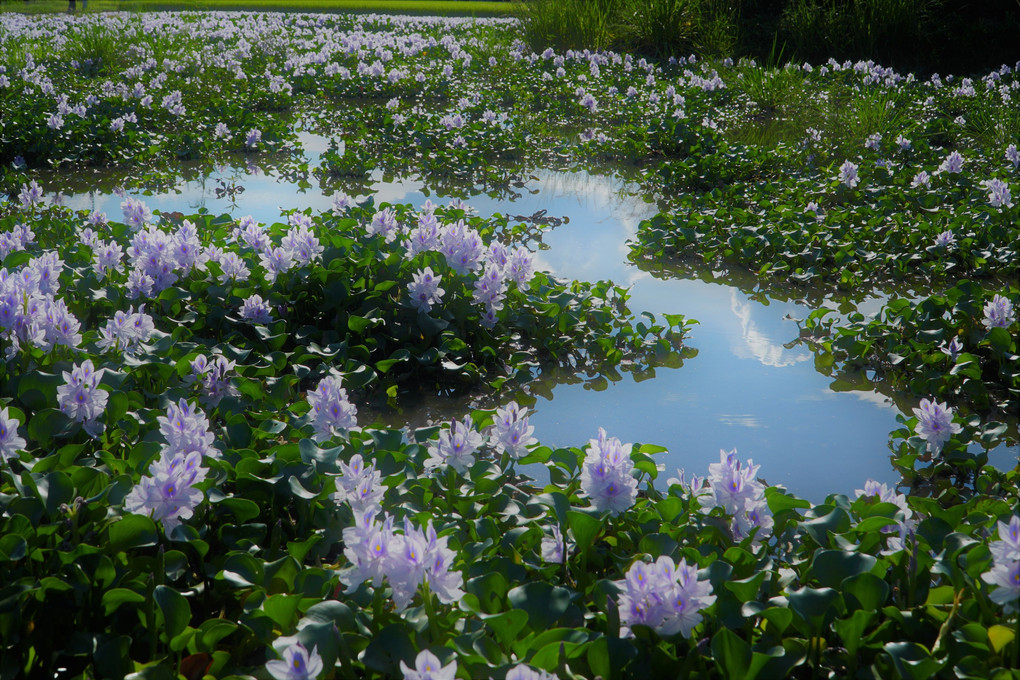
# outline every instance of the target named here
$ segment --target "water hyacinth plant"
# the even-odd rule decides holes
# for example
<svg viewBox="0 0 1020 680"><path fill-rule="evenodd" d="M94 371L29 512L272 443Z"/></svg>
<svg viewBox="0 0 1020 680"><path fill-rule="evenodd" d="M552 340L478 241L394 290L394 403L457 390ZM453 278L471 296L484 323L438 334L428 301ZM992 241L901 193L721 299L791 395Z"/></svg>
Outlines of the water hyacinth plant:
<svg viewBox="0 0 1020 680"><path fill-rule="evenodd" d="M0 676L345 678L1006 677L1019 667L1017 470L989 466L988 450L1011 439L1008 417L1018 400L1016 285L1016 68L1008 65L977 78L914 78L866 61L762 67L747 60L651 59L634 54L526 46L512 20L473 21L397 16L169 12L40 17L0 13L0 358ZM806 501L763 479L777 473L729 452L672 480L659 479L661 446L611 436L599 422L575 441L552 445L537 423L543 379L596 386L600 376L682 366L693 321L682 314L633 314L627 289L614 283L563 280L543 269L541 236L556 224L548 215L475 214L465 196L522 194L533 167L582 167L624 173L609 161L628 164L659 213L635 226L630 258L662 277L673 254L698 274L747 268L757 294L767 295L781 280L825 285L795 338L836 381L867 371L906 401L891 439L893 480L861 479L855 497L834 493ZM244 182L267 170L309 190L306 206L270 219L242 216L253 193L230 191L239 215L157 202L137 189L177 186L190 170L180 160L245 166ZM123 165L110 214L55 193L73 188L45 171ZM825 308L839 291L871 292L889 282L908 282L924 294L883 297L874 316ZM468 396L471 404L425 423L383 424L379 412L399 418L421 394ZM429 200L394 199L371 191L377 175L422 174ZM316 160L301 152L310 128L330 135Z"/></svg>

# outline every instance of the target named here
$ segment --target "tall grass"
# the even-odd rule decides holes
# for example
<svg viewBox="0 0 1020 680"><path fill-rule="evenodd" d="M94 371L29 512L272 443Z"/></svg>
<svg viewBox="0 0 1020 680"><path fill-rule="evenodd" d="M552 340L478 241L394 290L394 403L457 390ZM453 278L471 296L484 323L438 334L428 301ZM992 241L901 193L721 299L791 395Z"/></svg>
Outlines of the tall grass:
<svg viewBox="0 0 1020 680"><path fill-rule="evenodd" d="M818 62L830 57L842 60L868 58L887 63L908 59L922 61L931 55L933 45L931 41L942 0L792 0L784 9L781 27L784 36L798 57Z"/></svg>
<svg viewBox="0 0 1020 680"><path fill-rule="evenodd" d="M522 22L523 40L536 51L541 51L548 47L561 51L572 49L606 49L614 44L612 29L617 22L622 4L621 0L531 0L527 2L519 2L514 5L515 12Z"/></svg>
<svg viewBox="0 0 1020 680"><path fill-rule="evenodd" d="M560 51L568 49L618 49L660 57L694 52L711 56L731 54L735 49L738 34L737 25L741 3L730 0L520 0L515 5L515 12L522 22L523 40L537 52L549 47Z"/></svg>
<svg viewBox="0 0 1020 680"><path fill-rule="evenodd" d="M93 75L108 74L120 71L128 64L128 57L121 39L113 30L95 22L75 24L67 31L63 49L63 58L68 61L75 61L80 64L79 69Z"/></svg>

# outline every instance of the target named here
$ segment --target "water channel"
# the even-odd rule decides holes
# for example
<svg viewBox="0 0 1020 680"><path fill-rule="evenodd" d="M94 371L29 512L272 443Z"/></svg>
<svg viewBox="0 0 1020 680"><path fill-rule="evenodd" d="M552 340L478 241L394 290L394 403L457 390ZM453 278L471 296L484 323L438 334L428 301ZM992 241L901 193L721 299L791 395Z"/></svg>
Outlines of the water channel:
<svg viewBox="0 0 1020 680"><path fill-rule="evenodd" d="M795 320L810 313L802 290L783 296L756 291L753 276L742 282L726 277L674 278L645 271L628 260L628 240L635 237L639 222L657 210L622 179L585 173L538 170L512 201L476 194L467 201L480 214L531 215L539 211L569 220L545 233L536 265L560 277L590 281L609 280L631 289L630 310L680 314L698 320L687 343L697 352L678 369L655 369L654 377L625 374L616 381L556 381L532 386L534 435L548 446L585 446L601 426L623 441L668 446L668 453L657 454L662 482L682 467L690 474L706 474L708 465L719 460L719 450L736 448L742 459L752 458L767 481L817 503L829 493L853 494L869 477L893 484L898 480L889 462L888 435L897 427L896 415L915 405L907 395L894 399L869 388L849 390L815 370L812 352L792 342L799 334ZM281 209L330 210L333 197L319 189L239 164L187 181L161 193L129 191L155 210L186 212L204 209L216 214L250 215L268 224L279 220ZM377 172L371 184L376 203L444 201L416 179L385 180ZM63 201L70 208L100 210L117 219L122 198L112 191L89 191L65 185ZM471 401L438 401L398 414L398 421L421 425L470 410ZM329 140L305 133L301 138L309 167L315 167ZM1015 465L1020 446L1000 446L990 454L991 463L1001 468ZM882 302L879 295L857 301L861 313L875 313ZM233 198L215 189L232 185L245 188Z"/></svg>

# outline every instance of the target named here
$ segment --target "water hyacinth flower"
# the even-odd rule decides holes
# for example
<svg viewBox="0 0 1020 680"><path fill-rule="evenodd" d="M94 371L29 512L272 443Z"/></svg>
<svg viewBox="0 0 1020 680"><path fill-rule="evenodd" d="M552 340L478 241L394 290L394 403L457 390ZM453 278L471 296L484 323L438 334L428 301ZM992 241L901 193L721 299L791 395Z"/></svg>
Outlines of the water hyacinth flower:
<svg viewBox="0 0 1020 680"><path fill-rule="evenodd" d="M749 459L745 465L740 462L736 449L729 452L720 449L720 462L709 466L709 475L707 479L710 493L704 494L701 501L703 510L707 511L714 507L720 507L728 514L735 517L730 527L736 541L742 540L754 534L753 542L757 545L770 534L774 522L764 496L765 487L756 477L759 466L753 465L753 461ZM696 495L703 496L699 491Z"/></svg>
<svg viewBox="0 0 1020 680"><path fill-rule="evenodd" d="M933 454L938 455L946 443L956 434L962 431L962 427L958 424L953 422L953 411L943 403L933 402L927 399L922 399L918 408L912 410L918 422L914 429L918 435L927 442L927 450Z"/></svg>
<svg viewBox="0 0 1020 680"><path fill-rule="evenodd" d="M655 629L660 635L669 636L679 633L689 639L692 630L703 618L700 611L710 606L716 599L709 582L698 580L696 566L687 565L685 558L677 566L669 556L662 556L653 565L639 561L634 563L623 580L615 582L621 591L618 603L621 625L621 637L632 637L632 626L643 625Z"/></svg>
<svg viewBox="0 0 1020 680"><path fill-rule="evenodd" d="M404 680L454 680L457 669L456 659L446 666L442 666L440 660L428 650L423 650L416 656L414 668L410 668L401 660L400 665Z"/></svg>
<svg viewBox="0 0 1020 680"><path fill-rule="evenodd" d="M366 467L361 454L353 454L350 463L337 461L342 475L335 480L337 492L331 496L336 503L348 503L355 515L361 515L370 510L377 512L381 509L381 502L385 494L385 489L381 482L381 473L375 469L374 462Z"/></svg>
<svg viewBox="0 0 1020 680"><path fill-rule="evenodd" d="M926 187L930 186L930 176L927 171L921 170L914 177L911 182L911 188Z"/></svg>
<svg viewBox="0 0 1020 680"><path fill-rule="evenodd" d="M615 516L629 509L636 502L637 490L637 480L633 477L634 464L630 457L632 444L623 445L617 437L608 437L604 429L599 427L598 439L590 439L587 455L582 467L580 482L582 496L589 498L599 512L607 512Z"/></svg>
<svg viewBox="0 0 1020 680"><path fill-rule="evenodd" d="M153 216L150 208L146 205L144 201L130 197L128 197L121 203L121 207L126 225L137 231L150 222Z"/></svg>
<svg viewBox="0 0 1020 680"><path fill-rule="evenodd" d="M18 451L25 451L26 440L18 434L19 421L11 416L10 417L7 407L0 409L0 461L18 457Z"/></svg>
<svg viewBox="0 0 1020 680"><path fill-rule="evenodd" d="M344 555L352 566L341 573L340 580L348 587L346 592L351 593L363 583L369 582L378 589L385 579L392 587L394 607L400 612L409 604L421 584L428 582L430 590L444 604L456 603L462 596L463 575L450 569L457 555L448 546L448 537L438 537L430 519L424 531L413 526L409 519L404 521L403 534L396 533L392 516L385 515L381 522L375 520L376 508L371 508L364 513L356 515L356 525L343 529Z"/></svg>
<svg viewBox="0 0 1020 680"><path fill-rule="evenodd" d="M525 664L519 664L507 672L506 676L506 680L558 680L555 675L547 671L539 669L535 669Z"/></svg>
<svg viewBox="0 0 1020 680"><path fill-rule="evenodd" d="M277 680L313 680L323 671L323 661L314 645L310 652L298 641L285 649L280 656L284 658L267 661L265 670Z"/></svg>
<svg viewBox="0 0 1020 680"><path fill-rule="evenodd" d="M83 429L92 436L96 436L103 431L105 425L97 420L104 412L109 396L107 392L99 388L99 383L106 369L95 370L91 360L86 360L80 364L75 364L71 372L63 371L65 383L57 388L57 394L60 410L71 419L83 423Z"/></svg>
<svg viewBox="0 0 1020 680"><path fill-rule="evenodd" d="M958 174L962 172L964 160L960 152L954 151L948 155L940 165L939 170L942 172L949 174Z"/></svg>
<svg viewBox="0 0 1020 680"><path fill-rule="evenodd" d="M431 443L428 449L429 457L424 463L426 469L438 468L447 465L463 475L475 461L475 453L484 443L483 435L473 428L473 422L469 414L462 422L456 420L452 421L449 428L441 431L437 442Z"/></svg>
<svg viewBox="0 0 1020 680"><path fill-rule="evenodd" d="M552 537L542 537L540 545L541 556L543 561L552 564L563 564L565 560L565 543L559 525L555 524L551 528Z"/></svg>
<svg viewBox="0 0 1020 680"><path fill-rule="evenodd" d="M933 244L934 247L941 250L947 250L953 247L956 243L955 236L951 230L947 230L937 235Z"/></svg>
<svg viewBox="0 0 1020 680"><path fill-rule="evenodd" d="M261 141L262 137L262 133L260 130L252 128L246 133L245 142L245 146L249 149L254 149Z"/></svg>
<svg viewBox="0 0 1020 680"><path fill-rule="evenodd" d="M950 342L941 348L942 352L949 356L951 361L955 362L959 354L962 352L964 348L958 337L954 336L950 341Z"/></svg>
<svg viewBox="0 0 1020 680"><path fill-rule="evenodd" d="M123 251L120 245L114 241L107 242L102 241L93 247L93 270L98 281L102 282L110 271L120 272L121 266L123 255Z"/></svg>
<svg viewBox="0 0 1020 680"><path fill-rule="evenodd" d="M221 355L214 356L211 360L204 355L198 355L190 364L192 371L184 380L185 384L197 384L199 388L199 402L205 406L216 407L224 397L240 394L230 381L236 364Z"/></svg>
<svg viewBox="0 0 1020 680"><path fill-rule="evenodd" d="M511 401L505 407L497 408L494 417L493 425L489 432L490 441L498 454L505 452L514 460L518 460L527 453L527 447L538 442L532 435L534 427L529 425L527 408L519 406L515 401Z"/></svg>
<svg viewBox="0 0 1020 680"><path fill-rule="evenodd" d="M167 450L173 453L197 453L203 456L218 457L219 453L213 446L215 438L210 429L210 423L205 413L197 406L181 398L176 404L170 402L165 415L157 417L160 432L167 441Z"/></svg>
<svg viewBox="0 0 1020 680"><path fill-rule="evenodd" d="M989 571L982 574L982 580L994 587L989 596L992 601L1001 606L1006 614L1020 610L1020 516L1013 515L1009 523L998 522L999 540L989 543L989 549L993 557L993 566Z"/></svg>
<svg viewBox="0 0 1020 680"><path fill-rule="evenodd" d="M864 488L855 490L856 497L872 499L875 503L889 503L899 507L903 517L897 519L897 524L883 527L881 531L888 534L898 534L889 538L887 551L883 549L882 554L889 554L905 550L905 542L908 537L914 535L918 522L907 502L905 494L899 494L882 483L870 479L865 482Z"/></svg>
<svg viewBox="0 0 1020 680"><path fill-rule="evenodd" d="M259 253L259 260L260 264L266 271L266 281L271 284L275 282L279 275L287 272L295 265L295 261L290 250L283 247L270 247Z"/></svg>
<svg viewBox="0 0 1020 680"><path fill-rule="evenodd" d="M43 191L39 184L33 179L29 184L23 185L19 197L19 201L24 208L30 208L42 202L43 195Z"/></svg>
<svg viewBox="0 0 1020 680"><path fill-rule="evenodd" d="M384 240L388 243L393 241L396 237L398 229L398 224L394 210L390 208L386 208L381 211L376 212L371 221L366 227L366 232L370 235L378 234L383 236Z"/></svg>
<svg viewBox="0 0 1020 680"><path fill-rule="evenodd" d="M120 351L127 355L131 355L142 344L148 341L155 329L153 318L145 313L143 304L136 313L131 306L127 312L121 311L115 312L114 317L108 320L105 326L100 329L100 336L96 346L103 352Z"/></svg>
<svg viewBox="0 0 1020 680"><path fill-rule="evenodd" d="M859 182L858 166L847 159L840 167L838 176L838 180L843 184L849 188L855 188Z"/></svg>
<svg viewBox="0 0 1020 680"><path fill-rule="evenodd" d="M980 185L989 191L988 198L989 204L995 208L1011 208L1013 204L1009 187L1004 181L995 178L980 182Z"/></svg>
<svg viewBox="0 0 1020 680"><path fill-rule="evenodd" d="M241 318L256 324L270 324L273 320L272 309L268 302L263 300L261 296L256 293L243 300L239 313Z"/></svg>
<svg viewBox="0 0 1020 680"><path fill-rule="evenodd" d="M1010 144L1005 151L1005 157L1012 165L1015 170L1020 165L1020 152L1018 149L1016 144Z"/></svg>
<svg viewBox="0 0 1020 680"><path fill-rule="evenodd" d="M445 290L439 287L442 277L434 274L430 266L412 274L412 281L408 286L408 291L413 305L421 312L427 313L431 310L432 305L440 302Z"/></svg>
<svg viewBox="0 0 1020 680"><path fill-rule="evenodd" d="M1007 328L1013 324L1015 320L1014 308L1012 302L1000 294L996 294L991 301L986 304L984 308L984 314L983 325L990 330L993 328Z"/></svg>
<svg viewBox="0 0 1020 680"><path fill-rule="evenodd" d="M342 381L340 377L332 375L328 375L319 382L315 390L307 394L307 400L311 408L315 433L312 439L318 442L325 441L346 430L357 426L357 407L349 401L346 390L342 386Z"/></svg>
<svg viewBox="0 0 1020 680"><path fill-rule="evenodd" d="M203 456L197 451L186 453L169 449L164 450L159 460L152 463L149 468L149 476L143 478L124 499L124 508L128 513L149 516L155 521L161 521L168 536L181 522L193 516L194 510L204 498L203 492L192 485L204 480L208 471L200 465Z"/></svg>

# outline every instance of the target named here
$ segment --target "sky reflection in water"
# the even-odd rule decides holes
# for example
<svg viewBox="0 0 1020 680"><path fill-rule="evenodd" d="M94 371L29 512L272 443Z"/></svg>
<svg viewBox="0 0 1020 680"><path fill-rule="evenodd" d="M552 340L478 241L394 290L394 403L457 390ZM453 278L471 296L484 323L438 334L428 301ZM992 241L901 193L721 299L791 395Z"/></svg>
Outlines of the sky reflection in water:
<svg viewBox="0 0 1020 680"><path fill-rule="evenodd" d="M608 279L631 288L630 310L677 313L699 320L688 341L699 352L678 370L656 369L655 378L636 382L629 374L600 392L580 383L553 386L551 400L538 395L532 420L537 438L549 446L584 446L600 426L623 441L664 445L670 450L656 457L665 468L660 483L683 467L689 474L706 474L708 465L719 460L719 450L736 448L742 459L752 458L766 480L816 502L831 492L852 495L869 477L892 483L898 481L889 462L888 433L896 427L897 405L874 391L837 392L830 389L831 379L815 371L811 352L802 346L783 347L798 335L797 325L786 317L803 318L811 310L802 304L745 293L735 286L695 279L660 279L628 262L628 240L634 238L640 220L655 214L655 206L626 193L622 181L583 173L538 171L522 196L511 203L477 195L468 202L482 214L530 215L543 209L552 217L569 217L569 222L545 233L536 265L558 276L591 281ZM166 211L208 210L214 214L252 215L264 223L278 221L281 208L329 210L333 201L316 187L305 191L265 174L237 178L245 188L235 209L228 198L217 198L215 177L180 184L179 192L141 196L151 208ZM374 184L375 202L408 202L419 205L427 198L420 181L378 181ZM121 198L107 194L77 194L66 197L68 207L100 210L119 218ZM1000 467L1015 464L1018 447L1001 447L992 454L992 462Z"/></svg>

